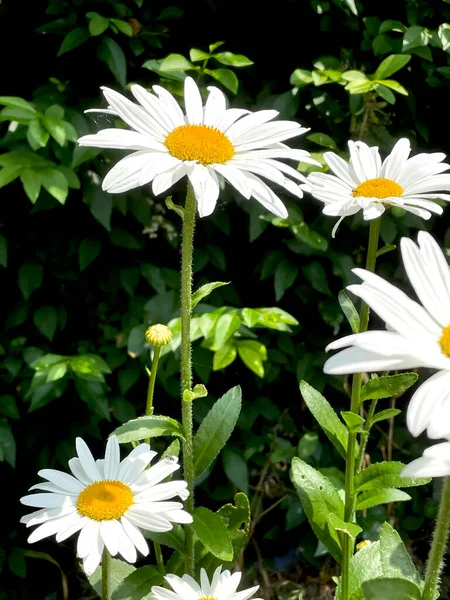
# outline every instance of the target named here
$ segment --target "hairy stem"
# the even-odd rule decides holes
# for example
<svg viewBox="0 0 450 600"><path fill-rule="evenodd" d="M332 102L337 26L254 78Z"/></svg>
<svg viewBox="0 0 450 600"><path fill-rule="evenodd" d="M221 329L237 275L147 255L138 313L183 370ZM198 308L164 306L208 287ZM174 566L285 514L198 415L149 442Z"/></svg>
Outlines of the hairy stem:
<svg viewBox="0 0 450 600"><path fill-rule="evenodd" d="M105 547L103 551L102 558L102 563L101 567L102 573L102 580L101 578L102 586L102 600L110 600L112 591L111 586L111 556L109 552Z"/></svg>
<svg viewBox="0 0 450 600"><path fill-rule="evenodd" d="M153 414L153 400L155 384L161 348L159 345L154 348L154 353L149 380L148 390L147 395L147 399L145 415L149 416Z"/></svg>
<svg viewBox="0 0 450 600"><path fill-rule="evenodd" d="M193 427L192 402L183 400L184 390L191 390L192 381L191 347L190 336L192 285L193 246L196 210L196 200L192 187L189 182L187 191L182 230L181 296L181 375L182 419L185 439L183 443L183 461L184 477L188 486L189 496L185 503L185 507L188 513L192 514L194 506L194 492L193 485L194 475L193 452ZM193 529L188 524L185 529L185 573L194 576L194 556Z"/></svg>

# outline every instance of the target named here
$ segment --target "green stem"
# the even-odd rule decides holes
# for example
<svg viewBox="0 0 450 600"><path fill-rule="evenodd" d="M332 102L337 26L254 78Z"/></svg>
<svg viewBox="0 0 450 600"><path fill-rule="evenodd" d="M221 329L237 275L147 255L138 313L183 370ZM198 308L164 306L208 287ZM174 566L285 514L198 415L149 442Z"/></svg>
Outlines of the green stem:
<svg viewBox="0 0 450 600"><path fill-rule="evenodd" d="M349 432L347 446L345 480L345 497L344 522L353 522L355 517L354 485L354 481L356 466L355 455L355 451L357 432ZM342 596L342 600L349 600L349 591L350 561L352 557L354 546L353 540L348 534L343 534L343 553L341 582ZM366 269L372 272L375 270L381 219L370 220L368 248L366 262ZM362 380L362 373L357 373L353 375L351 398L351 411L357 414L359 413L361 384ZM369 319L369 306L364 302L361 303L359 333L367 331Z"/></svg>
<svg viewBox="0 0 450 600"><path fill-rule="evenodd" d="M356 461L356 465L357 471L361 470L362 466L368 439L369 435L373 422L372 422L375 412L378 401L377 399L372 399L363 429L361 433L360 446L359 452Z"/></svg>
<svg viewBox="0 0 450 600"><path fill-rule="evenodd" d="M444 481L439 509L430 552L428 559L426 570L424 591L422 596L423 600L433 600L439 596L439 584L440 574L443 567L443 561L446 551L450 525L450 477L446 477Z"/></svg>
<svg viewBox="0 0 450 600"><path fill-rule="evenodd" d="M162 575L166 574L164 562L163 558L160 544L156 542L154 542L155 556L158 569Z"/></svg>
<svg viewBox="0 0 450 600"><path fill-rule="evenodd" d="M156 377L158 366L161 349L161 346L155 346L154 351L154 355L152 363L150 375L147 395L147 399L145 415L149 416L153 414L153 399Z"/></svg>
<svg viewBox="0 0 450 600"><path fill-rule="evenodd" d="M101 578L102 586L102 600L110 600L112 591L111 586L111 556L109 552L105 547L103 551L102 558L102 563L101 567L102 571L102 580Z"/></svg>
<svg viewBox="0 0 450 600"><path fill-rule="evenodd" d="M183 460L184 478L187 483L189 495L185 503L185 507L188 513L192 514L194 506L194 491L193 486L194 474L193 451L193 427L192 402L183 400L183 394L185 390L191 390L192 386L191 346L190 337L192 284L193 245L196 210L196 201L192 186L188 184L182 231L181 297L181 386L182 408L182 421L185 439L183 443ZM185 529L185 573L194 576L194 554L193 531L192 527L188 525Z"/></svg>

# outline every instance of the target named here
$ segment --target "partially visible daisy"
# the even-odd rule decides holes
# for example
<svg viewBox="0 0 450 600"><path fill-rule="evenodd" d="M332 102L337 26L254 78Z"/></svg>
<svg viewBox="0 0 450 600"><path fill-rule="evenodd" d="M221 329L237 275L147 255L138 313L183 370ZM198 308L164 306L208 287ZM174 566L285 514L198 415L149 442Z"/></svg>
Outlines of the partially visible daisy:
<svg viewBox="0 0 450 600"><path fill-rule="evenodd" d="M415 437L426 429L430 438L450 438L450 270L444 255L430 233L422 231L418 233L418 245L408 238L401 239L401 250L405 271L422 305L409 298L405 293L375 274L363 269L353 269L354 273L363 280L363 284L351 285L347 288L365 302L385 321L388 331L370 331L347 336L330 344L326 350L333 350L351 346L326 361L324 371L330 374L339 374L406 369L425 367L440 370L418 388L411 400L407 412L407 426Z"/></svg>
<svg viewBox="0 0 450 600"><path fill-rule="evenodd" d="M155 195L163 193L186 175L194 189L200 217L210 215L214 209L220 192L219 179L224 178L247 199L253 197L267 209L279 217L286 218L288 213L282 202L259 176L279 185L298 197L304 196L299 184L304 184L307 179L296 170L278 159L288 159L316 164L307 151L292 149L281 142L302 134L309 130L292 121L272 121L279 113L274 110L263 110L253 113L243 109L227 109L225 96L217 87L208 87L209 94L204 106L198 87L192 78L186 77L184 88L185 115L171 94L163 87L155 85L152 94L139 85L131 85L131 92L139 104L135 104L114 90L102 87L109 108L96 111L119 116L132 130L114 128L101 130L97 134L83 136L77 142L82 146L131 150L135 151L119 161L109 172L103 181L102 188L109 193L119 193L152 183L152 190Z"/></svg>
<svg viewBox="0 0 450 600"><path fill-rule="evenodd" d="M324 159L334 174L313 172L307 177L307 190L316 198L324 203L323 214L340 217L333 230L333 238L339 225L344 218L362 210L364 220L376 219L390 206L400 206L405 210L425 219L430 219L431 213L442 214L443 208L432 200L438 198L450 201L450 195L441 193L443 191L450 191L450 174L440 174L450 169L450 165L441 162L446 158L444 153L422 153L410 158L410 141L403 137L396 143L389 156L382 163L377 146L371 147L360 141L348 141L350 159L348 163L333 152L324 153Z"/></svg>
<svg viewBox="0 0 450 600"><path fill-rule="evenodd" d="M179 468L177 457L169 457L146 469L156 454L147 443L140 444L121 462L119 444L115 435L108 440L104 459L95 460L85 442L80 438L76 439L77 457L69 460L69 467L73 475L51 469L43 469L37 474L48 481L33 486L29 489L46 492L21 497L22 504L41 509L23 517L20 521L28 526L40 525L27 539L30 544L56 534L56 541L61 542L78 531L77 554L83 561L83 568L89 576L100 563L104 546L113 556L119 553L126 561L133 563L137 558L136 548L145 556L150 551L140 529L161 532L172 529L172 523L192 523L192 517L184 510L181 502L167 501L178 495L184 501L188 495L186 482L177 480L159 483Z"/></svg>
<svg viewBox="0 0 450 600"><path fill-rule="evenodd" d="M425 450L422 457L411 462L401 472L401 477L443 477L450 476L450 441L446 441L435 445Z"/></svg>
<svg viewBox="0 0 450 600"><path fill-rule="evenodd" d="M222 567L220 565L215 571L210 583L206 571L202 568L200 574L200 585L191 577L185 574L181 577L171 574L164 577L174 591L171 591L159 586L153 586L152 590L152 594L156 600L248 600L259 588L259 586L249 588L240 592L236 592L241 579L241 572L236 572L232 574L227 570L221 572ZM260 600L262 599L256 598L252 600Z"/></svg>

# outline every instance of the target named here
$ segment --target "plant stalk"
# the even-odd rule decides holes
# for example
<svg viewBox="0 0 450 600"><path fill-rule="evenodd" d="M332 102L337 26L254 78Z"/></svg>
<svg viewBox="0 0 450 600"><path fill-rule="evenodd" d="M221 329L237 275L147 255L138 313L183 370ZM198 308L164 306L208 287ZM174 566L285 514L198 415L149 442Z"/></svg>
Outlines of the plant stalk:
<svg viewBox="0 0 450 600"><path fill-rule="evenodd" d="M154 346L154 353L149 380L148 390L147 395L147 399L145 415L150 417L153 413L153 400L155 384L161 348L160 346Z"/></svg>
<svg viewBox="0 0 450 600"><path fill-rule="evenodd" d="M355 517L354 484L355 470L360 468L356 465L355 454L357 432L349 432L348 437L346 460L345 483L345 497L344 522L353 522ZM349 591L350 561L353 554L354 544L353 540L349 535L344 533L342 538L343 544L343 553L341 583L342 596L342 600L349 600ZM366 270L374 272L375 268L378 246L381 218L378 218L370 221L368 247L366 261ZM357 373L353 375L351 398L351 405L350 410L355 413L359 414L361 384L362 380L362 373ZM364 302L362 302L360 312L360 320L359 333L367 331L369 320L369 306Z"/></svg>
<svg viewBox="0 0 450 600"><path fill-rule="evenodd" d="M109 552L105 547L103 551L102 558L102 563L101 567L102 575L101 581L102 591L102 600L110 600L112 591L111 586L111 556Z"/></svg>
<svg viewBox="0 0 450 600"><path fill-rule="evenodd" d="M444 480L439 509L431 547L426 569L424 592L422 596L423 600L433 600L439 596L439 588L440 574L442 570L446 551L450 525L450 478L448 475Z"/></svg>
<svg viewBox="0 0 450 600"><path fill-rule="evenodd" d="M182 230L181 296L181 387L182 421L185 439L183 443L183 462L184 478L187 483L189 495L185 503L186 512L192 514L194 507L194 495L193 428L192 401L183 401L183 394L185 390L192 390L192 375L190 329L191 315L193 252L193 245L196 211L196 201L192 185L188 183ZM185 573L194 576L194 554L193 529L188 524L185 529Z"/></svg>

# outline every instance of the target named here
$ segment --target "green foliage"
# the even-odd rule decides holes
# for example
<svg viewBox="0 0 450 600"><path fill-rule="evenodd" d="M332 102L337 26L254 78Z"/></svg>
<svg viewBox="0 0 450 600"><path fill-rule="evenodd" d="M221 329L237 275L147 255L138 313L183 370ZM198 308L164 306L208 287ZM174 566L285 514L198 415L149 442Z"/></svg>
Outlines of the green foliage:
<svg viewBox="0 0 450 600"><path fill-rule="evenodd" d="M377 399L388 398L399 395L404 392L416 382L418 377L417 373L406 373L398 375L383 376L372 379L362 386L360 398L362 402L369 399Z"/></svg>

